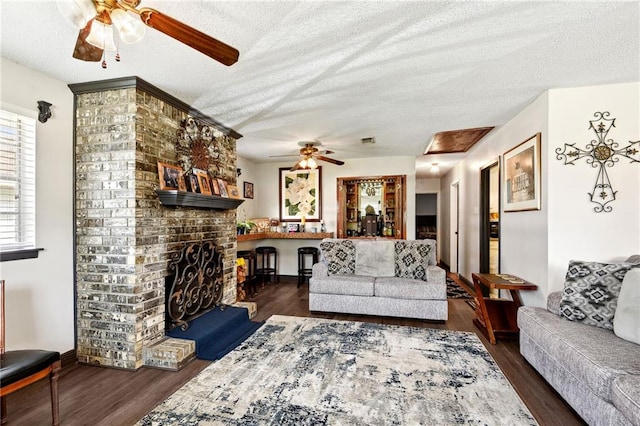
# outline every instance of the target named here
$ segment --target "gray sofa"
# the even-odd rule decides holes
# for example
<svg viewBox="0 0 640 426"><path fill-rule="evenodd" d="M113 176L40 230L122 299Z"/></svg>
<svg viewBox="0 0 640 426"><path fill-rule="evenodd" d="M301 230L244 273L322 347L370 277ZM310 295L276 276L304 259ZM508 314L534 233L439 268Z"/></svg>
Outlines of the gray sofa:
<svg viewBox="0 0 640 426"><path fill-rule="evenodd" d="M321 251L320 262L314 265L309 283L309 311L317 311L412 318L431 320L447 320L448 310L446 290L446 272L436 265L435 240L364 240L324 239L320 245Z"/></svg>
<svg viewBox="0 0 640 426"><path fill-rule="evenodd" d="M574 409L589 425L640 425L640 345L620 338L610 330L565 319L559 316L562 292L555 292L548 296L547 309L532 307L521 307L518 311L518 325L520 329L520 353Z"/></svg>

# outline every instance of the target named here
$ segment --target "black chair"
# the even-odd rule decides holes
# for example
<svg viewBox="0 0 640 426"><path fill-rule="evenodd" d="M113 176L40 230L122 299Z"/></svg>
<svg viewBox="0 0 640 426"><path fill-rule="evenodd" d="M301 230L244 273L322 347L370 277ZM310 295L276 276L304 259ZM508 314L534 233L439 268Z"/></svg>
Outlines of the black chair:
<svg viewBox="0 0 640 426"><path fill-rule="evenodd" d="M265 284L265 282L271 282L271 276L273 276L276 286L279 282L277 272L278 256L276 248L271 246L262 246L255 249L257 260L257 265L256 274L261 276L262 288Z"/></svg>
<svg viewBox="0 0 640 426"><path fill-rule="evenodd" d="M298 250L298 282L297 286L298 288L304 283L305 277L307 278L311 277L312 273L312 265L318 262L319 250L315 247L299 247ZM310 255L311 257L311 265L306 265L305 258Z"/></svg>
<svg viewBox="0 0 640 426"><path fill-rule="evenodd" d="M1 424L7 423L7 417L6 396L44 378L49 377L51 394L52 416L52 424L55 426L59 425L59 411L58 378L61 367L60 352L37 350L18 350L5 352L5 283L3 279L0 283L0 386Z"/></svg>
<svg viewBox="0 0 640 426"><path fill-rule="evenodd" d="M242 250L237 252L237 258L244 258L246 266L246 280L245 282L249 297L253 297L257 294L257 290L256 263L256 255L255 251L251 250Z"/></svg>

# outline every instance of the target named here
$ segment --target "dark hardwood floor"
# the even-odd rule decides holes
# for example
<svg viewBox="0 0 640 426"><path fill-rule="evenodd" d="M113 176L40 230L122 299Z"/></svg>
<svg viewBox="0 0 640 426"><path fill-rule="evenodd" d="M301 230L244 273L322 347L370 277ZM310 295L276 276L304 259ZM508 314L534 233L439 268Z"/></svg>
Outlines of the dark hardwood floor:
<svg viewBox="0 0 640 426"><path fill-rule="evenodd" d="M195 360L177 373L144 367L135 372L84 365L74 365L63 369L59 380L60 396L60 420L62 425L130 425L134 423L207 366L209 361ZM310 316L330 319L360 321L476 332L472 322L473 310L463 299L449 300L449 319L444 323L438 323L407 319L338 314L310 313L308 309L308 289L306 285L298 289L294 278L284 277L277 288L270 284L254 298L259 307L256 321L265 320L274 314L300 316ZM575 413L520 355L517 341L499 341L497 345L491 345L479 332L480 338L529 409L541 425L579 425L584 424ZM46 425L51 423L50 401L48 381L44 380L8 396L7 409L10 425Z"/></svg>

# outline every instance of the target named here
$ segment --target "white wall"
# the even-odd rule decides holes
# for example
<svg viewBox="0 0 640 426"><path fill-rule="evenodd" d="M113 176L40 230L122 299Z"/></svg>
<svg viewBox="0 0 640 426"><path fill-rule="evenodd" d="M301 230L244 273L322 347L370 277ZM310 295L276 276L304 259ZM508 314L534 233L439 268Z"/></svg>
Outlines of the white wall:
<svg viewBox="0 0 640 426"><path fill-rule="evenodd" d="M466 279L471 280L471 274L479 270L479 181L481 168L493 162L505 152L536 133L541 131L541 169L542 181L541 210L522 212L501 212L501 272L517 275L538 285L537 292L522 292L524 304L544 306L548 293L562 289L568 261L574 259L604 261L621 260L640 251L640 166L622 158L614 167L608 168L609 175L618 194L611 213L593 213L594 204L589 201L587 193L591 191L598 171L582 161L573 166L566 166L556 158L555 150L567 142L583 147L596 137L588 127L595 111L608 110L616 120L616 126L608 136L623 146L640 138L640 89L637 83L569 89L555 89L544 93L503 126L497 127L469 152L468 157L441 179L441 204L446 211L441 216L448 222L450 189L451 183L460 182L460 272ZM449 262L448 227L443 225L443 261Z"/></svg>
<svg viewBox="0 0 640 426"><path fill-rule="evenodd" d="M45 124L37 122L36 161L36 246L44 248L37 259L18 260L0 263L0 277L6 281L6 342L8 350L27 348L40 348L65 352L74 349L73 221L73 150L72 146L73 124L73 96L66 84L2 58L0 64L2 108L37 117L37 100L44 100L51 103L52 116Z"/></svg>
<svg viewBox="0 0 640 426"><path fill-rule="evenodd" d="M350 159L345 161L345 165L338 166L327 163L321 163L322 171L322 217L329 232L335 232L337 227L337 177L388 175L403 174L407 176L406 232L409 239L415 238L415 157L403 156L402 157ZM279 218L279 167L291 167L292 161L280 163L260 163L249 166L255 173L255 186L256 216L261 217ZM265 240L256 242L243 242L238 244L239 250L249 249L259 245L269 245L277 247L279 252L279 275L297 275L297 247L303 245L319 247L320 240ZM308 222L306 226L313 226L313 222Z"/></svg>
<svg viewBox="0 0 640 426"><path fill-rule="evenodd" d="M592 209L597 205L589 201L589 193L593 191L598 169L586 163L585 159L578 160L573 166L556 159L555 149L563 147L565 143L575 143L577 147L585 149L587 144L597 139L595 133L589 128L589 120L595 120L594 113L608 111L616 123L606 137L618 143L618 150L626 147L630 141L640 141L640 83L635 83L552 90L549 97L549 149L545 161L548 165L549 184L547 189L549 212L548 271L549 291L562 290L569 260L618 261L626 259L629 255L640 253L640 164L623 157L612 167L606 167L613 189L617 192L615 201L609 204L613 210L608 213L597 213Z"/></svg>

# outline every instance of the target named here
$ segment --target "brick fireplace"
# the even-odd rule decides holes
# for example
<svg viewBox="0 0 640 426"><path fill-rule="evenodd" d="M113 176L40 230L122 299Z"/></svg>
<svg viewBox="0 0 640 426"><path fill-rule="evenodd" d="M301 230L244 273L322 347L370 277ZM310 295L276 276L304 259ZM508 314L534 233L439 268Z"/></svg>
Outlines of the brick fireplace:
<svg viewBox="0 0 640 426"><path fill-rule="evenodd" d="M211 174L235 185L236 179L236 140L240 135L137 77L104 81L69 85L75 96L75 219L76 233L75 248L77 357L79 362L128 369L137 369L143 365L143 349L159 341L165 334L165 279L170 258L187 243L206 239L215 241L223 256L223 290L222 303L233 303L236 299L235 266L236 242L236 211L162 206L155 191L158 186L157 161L177 165L176 136L181 122L189 116L215 129L218 159L210 168Z"/></svg>

